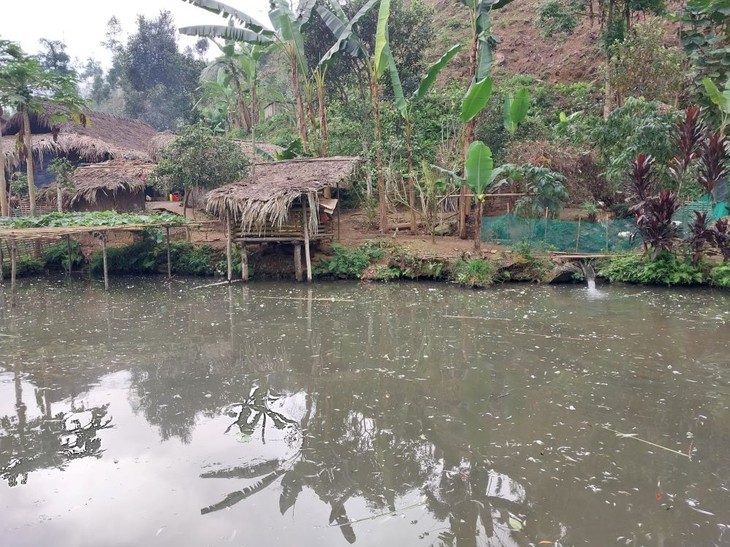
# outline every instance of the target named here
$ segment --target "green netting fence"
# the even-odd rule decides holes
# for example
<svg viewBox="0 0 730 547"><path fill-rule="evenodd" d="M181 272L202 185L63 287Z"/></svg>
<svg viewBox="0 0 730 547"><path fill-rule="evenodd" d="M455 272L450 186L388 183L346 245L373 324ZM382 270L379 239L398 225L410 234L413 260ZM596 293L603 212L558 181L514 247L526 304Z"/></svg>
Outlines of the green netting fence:
<svg viewBox="0 0 730 547"><path fill-rule="evenodd" d="M630 250L638 245L640 241L632 240L631 236L636 229L633 219L614 220L598 223L544 219L528 219L509 214L498 217L484 217L482 228L482 241L496 242L506 246L510 246L526 241L536 247L568 252L593 253Z"/></svg>
<svg viewBox="0 0 730 547"><path fill-rule="evenodd" d="M546 219L532 219L519 217L512 214L507 214L497 217L484 217L482 227L482 240L486 242L494 242L509 246L526 241L535 247L567 252L591 253L627 251L637 247L641 244L640 238L631 236L636 232L636 225L633 218L612 220L594 223L585 221L569 221ZM685 237L688 232L688 225L694 217L693 210L708 211L708 224L728 214L728 203L724 202L713 205L711 197L707 196L699 200L681 207L674 216L674 220L679 223L680 236Z"/></svg>

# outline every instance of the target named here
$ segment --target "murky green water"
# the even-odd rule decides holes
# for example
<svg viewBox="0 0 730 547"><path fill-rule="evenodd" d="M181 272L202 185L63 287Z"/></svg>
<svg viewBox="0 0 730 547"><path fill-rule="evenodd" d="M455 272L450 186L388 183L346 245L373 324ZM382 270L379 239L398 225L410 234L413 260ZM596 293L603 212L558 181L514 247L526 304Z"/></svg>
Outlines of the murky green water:
<svg viewBox="0 0 730 547"><path fill-rule="evenodd" d="M719 292L608 287L599 295L577 287L506 286L478 293L444 285L276 284L190 289L202 281L116 280L109 294L87 283L22 282L14 309L6 293L0 300L0 539L3 546L228 545L265 546L408 545L729 545L730 539L730 294Z"/></svg>

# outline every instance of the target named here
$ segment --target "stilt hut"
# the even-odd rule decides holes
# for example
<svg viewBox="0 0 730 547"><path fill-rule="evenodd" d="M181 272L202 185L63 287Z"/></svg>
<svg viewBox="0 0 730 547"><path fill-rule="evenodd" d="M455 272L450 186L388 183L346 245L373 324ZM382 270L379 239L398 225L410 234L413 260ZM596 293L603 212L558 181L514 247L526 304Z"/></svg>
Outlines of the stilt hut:
<svg viewBox="0 0 730 547"><path fill-rule="evenodd" d="M147 179L156 165L138 160L113 160L101 163L78 168L74 172L72 178L75 188L75 192L70 202L71 209L75 211L94 211L113 210L121 212L140 212L145 210L145 195L144 191L147 185Z"/></svg>
<svg viewBox="0 0 730 547"><path fill-rule="evenodd" d="M206 197L206 207L208 211L222 219L226 225L228 237L229 281L231 277L230 247L234 241L241 250L243 280L248 278L248 264L247 245L267 243L283 243L293 245L296 280L302 280L301 250L304 246L308 282L312 279L310 242L333 237L334 229L332 218L337 206L337 199L324 198L325 190L349 187L349 181L359 158L353 157L330 157L332 158L298 159L257 165L253 175L242 181L226 185L209 192Z"/></svg>

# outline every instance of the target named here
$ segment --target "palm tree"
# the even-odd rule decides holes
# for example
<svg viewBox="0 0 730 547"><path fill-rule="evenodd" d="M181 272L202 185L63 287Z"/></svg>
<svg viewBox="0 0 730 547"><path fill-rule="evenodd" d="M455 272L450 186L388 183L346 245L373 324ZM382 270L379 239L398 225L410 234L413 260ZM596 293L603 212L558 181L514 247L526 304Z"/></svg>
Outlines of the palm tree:
<svg viewBox="0 0 730 547"><path fill-rule="evenodd" d="M18 134L18 145L26 161L31 216L35 216L35 181L32 149L31 116L41 114L47 116L52 123L59 124L70 117L79 123L86 123L85 116L80 113L85 104L78 94L74 78L44 69L38 60L23 53L19 46L11 42L2 40L0 44L0 57L3 61L0 65L0 105L9 106L21 116L21 130ZM49 112L48 103L52 105Z"/></svg>

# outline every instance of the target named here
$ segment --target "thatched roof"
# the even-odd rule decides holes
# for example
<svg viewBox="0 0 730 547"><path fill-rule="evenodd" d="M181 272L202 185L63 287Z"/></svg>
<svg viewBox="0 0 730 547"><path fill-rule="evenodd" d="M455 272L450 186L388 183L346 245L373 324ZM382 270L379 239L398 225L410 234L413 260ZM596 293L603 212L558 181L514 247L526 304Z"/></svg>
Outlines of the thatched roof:
<svg viewBox="0 0 730 547"><path fill-rule="evenodd" d="M147 152L151 159L156 162L160 160L162 153L178 135L168 131L159 133L151 138L147 148ZM239 146L243 154L253 163L262 163L270 161L264 156L254 150L251 141L239 139L233 139ZM272 157L284 149L276 145L263 142L256 142L256 149L260 150Z"/></svg>
<svg viewBox="0 0 730 547"><path fill-rule="evenodd" d="M31 117L31 127L33 135L33 152L35 157L40 158L50 156L75 156L82 161L94 163L111 159L134 159L147 161L151 159L147 151L151 140L158 133L155 129L141 120L132 120L95 112L85 113L87 122L86 126L69 121L58 125L53 125L46 114L36 114ZM0 139L6 167L11 170L16 168L21 164L16 145L17 133L21 127L17 113L9 119L3 129L3 138ZM48 112L52 111L50 106Z"/></svg>
<svg viewBox="0 0 730 547"><path fill-rule="evenodd" d="M327 187L346 186L359 159L355 157L331 157L332 158L297 159L256 165L255 174L242 181L226 185L209 192L206 197L206 209L214 215L231 218L241 223L243 229L248 231L254 226L262 227L267 221L276 226L280 226L286 221L292 202L306 195L310 209L310 225L314 232L318 223L319 192Z"/></svg>
<svg viewBox="0 0 730 547"><path fill-rule="evenodd" d="M156 165L150 163L134 160L114 160L78 168L73 173L72 178L76 191L71 201L71 205L83 200L89 203L95 203L100 192L108 195L123 191L134 193L143 192L147 183L147 178Z"/></svg>

